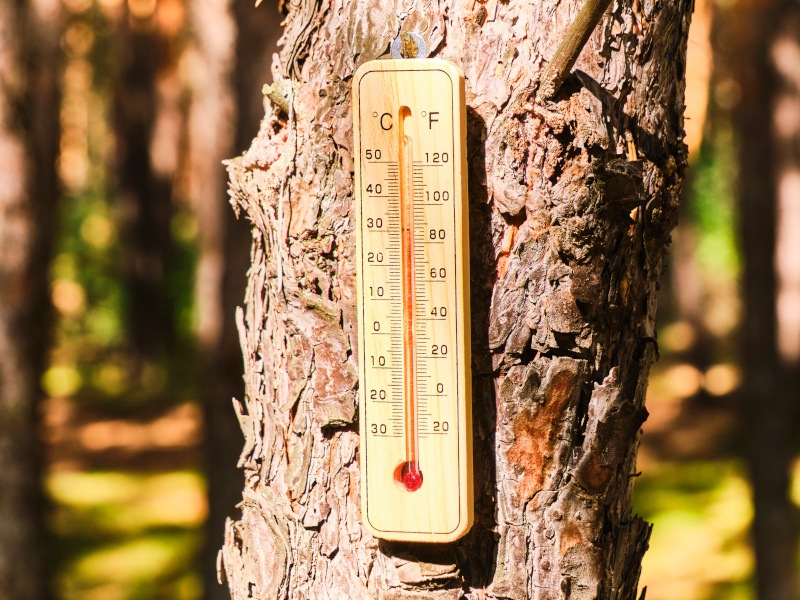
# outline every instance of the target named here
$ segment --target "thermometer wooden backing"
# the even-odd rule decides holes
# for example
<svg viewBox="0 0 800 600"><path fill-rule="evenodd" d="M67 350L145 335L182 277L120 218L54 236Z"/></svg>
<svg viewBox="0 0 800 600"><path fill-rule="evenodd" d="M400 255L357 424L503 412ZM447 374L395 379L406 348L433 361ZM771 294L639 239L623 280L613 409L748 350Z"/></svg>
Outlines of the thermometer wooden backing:
<svg viewBox="0 0 800 600"><path fill-rule="evenodd" d="M355 207L357 242L359 350L362 520L376 537L400 541L449 542L468 532L473 518L468 242L465 133L466 119L463 76L453 64L437 59L377 60L363 65L356 73L353 91L355 153Z"/></svg>

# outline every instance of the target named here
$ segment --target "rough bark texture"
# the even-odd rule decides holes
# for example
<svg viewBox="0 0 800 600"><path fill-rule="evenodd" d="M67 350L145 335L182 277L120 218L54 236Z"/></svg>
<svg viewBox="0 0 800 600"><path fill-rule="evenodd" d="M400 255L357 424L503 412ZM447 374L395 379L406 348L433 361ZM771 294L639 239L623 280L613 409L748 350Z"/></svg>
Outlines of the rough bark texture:
<svg viewBox="0 0 800 600"><path fill-rule="evenodd" d="M649 526L630 512L639 427L647 415L643 404L648 368L655 355L655 292L665 250L677 210L685 153L682 137L684 59L691 1L614 3L580 57L575 72L548 105L535 104L538 78L581 3L573 0L499 4L495 21L488 18L483 4L440 0L426 3L293 0L287 3L283 50L272 71L288 96L288 115L275 106L247 154L229 166L233 203L255 226L246 307L239 315L247 385L244 401L235 403L246 442L240 461L246 476L241 519L228 523L220 568L234 598L506 598L623 600L636 598L640 563L648 543ZM421 33L433 54L459 64L467 79L473 344L476 523L466 538L452 545L426 546L380 542L366 534L359 519L354 224L351 208L353 156L350 84L356 66L383 55L400 30ZM628 160L633 145L639 160Z"/></svg>
<svg viewBox="0 0 800 600"><path fill-rule="evenodd" d="M798 253L779 253L777 229L781 217L791 222L791 204L797 205L800 192L800 157L797 152L800 129L796 124L800 86L797 58L800 27L800 10L795 3L778 0L744 0L732 28L738 51L731 61L735 66L742 97L736 111L737 129L740 137L739 188L745 266L743 280L744 303L742 364L744 368L745 431L755 510L753 528L758 596L759 600L790 600L798 597L799 586L795 560L798 549L797 511L789 498L790 474L797 442L798 355L782 356L780 344L777 295L779 277L788 266L789 281L797 266ZM784 246L798 237L795 230L783 236ZM782 201L786 203L783 211L778 210Z"/></svg>
<svg viewBox="0 0 800 600"><path fill-rule="evenodd" d="M58 2L16 0L0 2L0 600L40 600L50 596L45 557L47 542L44 534L40 480L41 472L37 440L37 402L40 396L39 385L47 339L49 315L47 267L49 262L58 189L55 165L59 138Z"/></svg>

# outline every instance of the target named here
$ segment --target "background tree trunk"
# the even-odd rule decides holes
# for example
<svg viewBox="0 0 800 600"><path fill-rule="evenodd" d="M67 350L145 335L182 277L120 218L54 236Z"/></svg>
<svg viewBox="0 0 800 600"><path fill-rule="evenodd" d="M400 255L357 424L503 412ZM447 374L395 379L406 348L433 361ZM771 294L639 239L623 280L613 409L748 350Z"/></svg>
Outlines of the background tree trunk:
<svg viewBox="0 0 800 600"><path fill-rule="evenodd" d="M237 118L230 78L234 62L235 28L228 0L191 3L191 19L198 59L192 82L192 100L189 118L189 194L198 225L199 255L195 284L198 307L198 336L203 383L201 390L205 416L205 444L209 510L203 559L204 597L208 599L224 598L225 590L214 579L217 541L228 513L238 500L236 488L243 478L236 468L236 449L232 438L236 433L235 416L230 414L230 398L242 394L241 369L225 370L221 363L221 339L233 312L224 313L225 282L228 270L240 271L240 260L226 254L228 212L225 171L222 161L230 155L233 147L232 123Z"/></svg>
<svg viewBox="0 0 800 600"><path fill-rule="evenodd" d="M649 365L655 356L655 293L670 230L674 225L686 155L682 141L683 77L691 1L615 3L591 38L561 92L545 106L534 103L539 77L582 2L569 0L498 4L496 19L489 4L441 0L421 6L386 0L373 3L294 0L286 3L285 44L273 71L288 96L288 112L275 106L247 154L229 166L234 201L255 226L246 308L239 315L247 394L237 409L246 440L240 461L246 476L240 520L227 523L222 569L234 598L437 598L634 599L650 527L631 513L631 499L639 427L646 417L643 401ZM433 54L459 64L467 79L470 206L473 392L476 523L458 544L425 546L377 541L364 531L359 515L354 237L351 210L353 156L350 84L356 66L382 55L401 30L421 33Z"/></svg>
<svg viewBox="0 0 800 600"><path fill-rule="evenodd" d="M755 510L753 528L758 596L759 600L789 600L799 597L796 563L798 548L797 511L789 497L791 463L797 449L797 399L800 394L797 375L800 364L800 331L794 321L800 302L800 279L797 275L797 232L790 224L797 221L800 184L798 145L800 130L796 123L800 100L800 79L796 57L800 49L800 10L795 3L776 0L743 0L732 25L736 51L730 59L734 65L742 97L735 114L740 143L739 188L744 256L743 292L745 312L743 320L742 359L744 374L745 431ZM778 294L781 290L792 307L790 321L784 324L787 346L783 347L778 312ZM779 221L784 234L777 234Z"/></svg>
<svg viewBox="0 0 800 600"><path fill-rule="evenodd" d="M240 499L243 475L237 464L241 443L241 432L230 400L244 393L242 358L234 316L236 307L242 302L250 253L251 238L249 226L230 210L224 162L236 150L245 149L257 131L264 112L264 102L260 87L268 71L272 52L277 48L280 18L276 3L270 2L257 12L249 0L218 0L191 3L192 20L201 69L193 83L189 149L189 181L191 201L198 221L200 254L197 276L199 331L203 377L203 399L205 408L207 465L209 488L209 513L203 570L206 599L229 598L228 590L217 582L215 567L219 542L226 520Z"/></svg>
<svg viewBox="0 0 800 600"><path fill-rule="evenodd" d="M151 10L142 5L134 11L129 4L122 8L115 38L115 50L118 64L113 95L113 120L117 157L117 211L122 251L122 268L126 291L125 322L133 369L137 380L144 366L164 359L174 330L174 303L167 286L166 275L173 254L170 226L173 211L173 181L179 162L177 145L182 127L181 88L177 73L177 50L173 36L162 30L156 3Z"/></svg>
<svg viewBox="0 0 800 600"><path fill-rule="evenodd" d="M58 187L56 169L59 139L59 2L43 0L13 0L0 3L0 466L0 600L38 600L50 597L49 580L45 557L47 545L43 524L39 453L37 435L39 385L49 330L48 267L53 235Z"/></svg>

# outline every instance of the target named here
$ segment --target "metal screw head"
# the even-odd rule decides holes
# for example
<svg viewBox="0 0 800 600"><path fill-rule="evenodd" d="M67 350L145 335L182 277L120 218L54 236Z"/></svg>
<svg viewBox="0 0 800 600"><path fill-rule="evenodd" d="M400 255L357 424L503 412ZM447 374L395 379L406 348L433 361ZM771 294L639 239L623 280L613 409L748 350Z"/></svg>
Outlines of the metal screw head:
<svg viewBox="0 0 800 600"><path fill-rule="evenodd" d="M427 58L427 46L424 40L419 34L411 32L412 33L402 33L392 42L390 50L393 59L412 58ZM416 46L416 56L408 56L408 50L410 43Z"/></svg>

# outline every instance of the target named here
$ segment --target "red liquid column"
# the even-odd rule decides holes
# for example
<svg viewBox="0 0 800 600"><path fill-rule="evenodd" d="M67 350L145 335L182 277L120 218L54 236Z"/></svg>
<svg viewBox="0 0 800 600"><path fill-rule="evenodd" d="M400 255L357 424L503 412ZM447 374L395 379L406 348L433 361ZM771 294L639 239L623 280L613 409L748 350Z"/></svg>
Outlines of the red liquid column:
<svg viewBox="0 0 800 600"><path fill-rule="evenodd" d="M412 140L406 132L407 119L411 118L411 110L406 106L401 106L398 114L399 130L400 222L401 230L403 313L403 353L404 375L405 441L406 461L400 467L400 479L407 490L412 493L422 486L422 476L417 455L418 441L416 354L415 334L416 316L414 277L415 273L413 193L413 165Z"/></svg>

